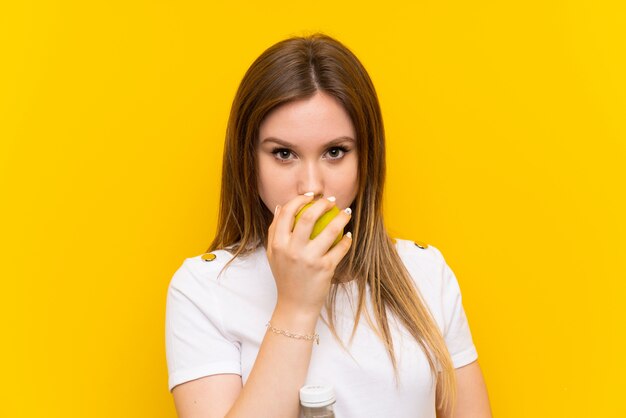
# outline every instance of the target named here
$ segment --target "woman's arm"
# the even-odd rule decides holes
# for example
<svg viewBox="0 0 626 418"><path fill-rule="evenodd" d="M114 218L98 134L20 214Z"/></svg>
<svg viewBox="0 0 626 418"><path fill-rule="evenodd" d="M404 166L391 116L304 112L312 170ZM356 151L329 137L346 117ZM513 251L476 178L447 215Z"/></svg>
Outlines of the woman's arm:
<svg viewBox="0 0 626 418"><path fill-rule="evenodd" d="M454 415L450 415L448 411L437 409L437 418L492 418L490 405L486 386L481 369L477 360L467 365L456 369L457 391L457 402Z"/></svg>
<svg viewBox="0 0 626 418"><path fill-rule="evenodd" d="M241 376L234 374L219 374L205 377L183 383L174 387L172 393L178 417L183 418L205 418L224 417L237 398L241 390L242 384Z"/></svg>
<svg viewBox="0 0 626 418"><path fill-rule="evenodd" d="M172 392L177 412L180 418L255 417L297 417L299 411L298 390L304 384L310 360L313 342L304 340L290 338L267 331L244 391L242 387L242 381L239 375L227 374L210 376L184 383L175 387ZM279 312L275 311L271 324L285 324L285 329L308 329L315 326L317 316L307 325L298 323L297 318L282 318Z"/></svg>
<svg viewBox="0 0 626 418"><path fill-rule="evenodd" d="M327 296L336 266L347 253L351 244L351 239L345 236L339 243L329 250L335 238L349 221L350 216L343 211L327 225L315 239L309 240L314 222L335 204L325 199L321 199L312 205L301 217L298 223L293 228L295 213L300 207L312 200L312 196L298 196L277 210L268 232L267 256L277 286L277 302L270 322L273 327L299 334L314 334L319 315ZM299 413L299 390L305 382L314 341L287 337L273 332L267 329L251 372L244 387L239 375L215 375L184 383L172 391L179 418L248 417L296 418Z"/></svg>

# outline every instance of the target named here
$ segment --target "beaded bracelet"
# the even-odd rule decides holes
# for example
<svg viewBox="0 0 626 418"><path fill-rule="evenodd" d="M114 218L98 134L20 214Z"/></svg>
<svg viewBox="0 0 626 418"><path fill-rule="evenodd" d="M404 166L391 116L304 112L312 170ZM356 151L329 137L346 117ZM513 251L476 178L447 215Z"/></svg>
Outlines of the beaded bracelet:
<svg viewBox="0 0 626 418"><path fill-rule="evenodd" d="M308 341L315 341L318 346L319 344L319 335L316 333L312 335L301 334L293 333L289 331L279 329L272 326L269 321L266 325L272 333L283 335L290 338L307 340Z"/></svg>

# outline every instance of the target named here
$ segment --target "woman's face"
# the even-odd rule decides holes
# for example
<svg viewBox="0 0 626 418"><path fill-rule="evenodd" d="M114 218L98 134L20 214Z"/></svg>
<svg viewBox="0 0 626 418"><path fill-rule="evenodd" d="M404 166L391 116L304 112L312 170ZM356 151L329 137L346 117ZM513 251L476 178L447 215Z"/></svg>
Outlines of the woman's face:
<svg viewBox="0 0 626 418"><path fill-rule="evenodd" d="M310 98L291 102L278 107L268 114L260 126L257 148L258 173L258 185L260 197L270 211L274 211L276 205L283 205L297 195L312 191L318 197L336 196L336 205L341 209L350 206L357 194L358 160L354 127L348 114L337 100L325 93L319 91Z"/></svg>

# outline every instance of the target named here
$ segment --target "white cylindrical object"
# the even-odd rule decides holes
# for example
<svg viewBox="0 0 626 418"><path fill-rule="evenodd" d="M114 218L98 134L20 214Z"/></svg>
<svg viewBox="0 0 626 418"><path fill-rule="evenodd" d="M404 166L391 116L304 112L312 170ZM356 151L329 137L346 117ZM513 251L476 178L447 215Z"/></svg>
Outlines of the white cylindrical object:
<svg viewBox="0 0 626 418"><path fill-rule="evenodd" d="M314 385L305 385L300 390L300 401L304 418L334 418L333 406L335 402L334 390L332 386Z"/></svg>

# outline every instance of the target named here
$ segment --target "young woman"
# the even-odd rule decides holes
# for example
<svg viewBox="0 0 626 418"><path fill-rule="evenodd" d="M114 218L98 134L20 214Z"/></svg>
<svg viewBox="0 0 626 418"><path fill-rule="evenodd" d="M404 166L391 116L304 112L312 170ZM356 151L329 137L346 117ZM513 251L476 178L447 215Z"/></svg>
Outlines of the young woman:
<svg viewBox="0 0 626 418"><path fill-rule="evenodd" d="M166 338L169 384L180 417L297 417L299 413L299 389L305 384L331 384L336 392L336 417L491 417L489 403L456 278L437 248L388 237L383 221L382 204L385 169L385 146L382 117L375 91L367 72L355 56L341 43L323 34L285 40L267 49L248 69L235 96L229 121L224 152L220 211L217 234L207 253L185 260L172 279L167 294ZM310 239L316 220L335 205L342 210L315 238ZM295 223L296 215L307 203L311 204Z"/></svg>

